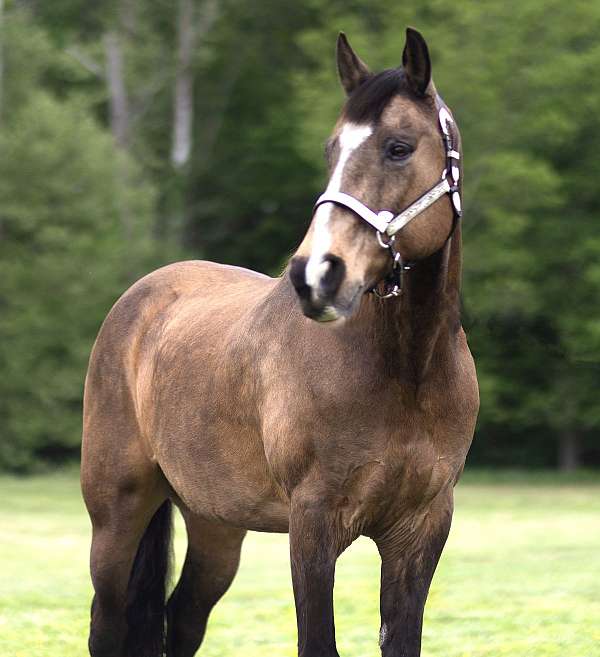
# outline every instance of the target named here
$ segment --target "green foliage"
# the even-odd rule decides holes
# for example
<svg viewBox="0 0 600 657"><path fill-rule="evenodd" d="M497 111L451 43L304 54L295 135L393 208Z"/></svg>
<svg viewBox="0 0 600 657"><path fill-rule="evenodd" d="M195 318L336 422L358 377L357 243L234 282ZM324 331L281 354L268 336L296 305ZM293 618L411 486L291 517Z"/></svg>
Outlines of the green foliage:
<svg viewBox="0 0 600 657"><path fill-rule="evenodd" d="M218 1L214 25L199 35L191 65L194 81L194 146L190 162L178 172L170 164L177 43L176 2L110 1L91 8L81 0L8 0L0 40L4 69L0 113L0 310L0 419L2 423L0 467L26 468L41 456L75 451L78 439L81 388L89 346L109 305L133 278L153 264L191 255L277 273L306 230L313 202L326 181L322 148L345 98L336 79L334 56L336 32L343 29L360 55L375 70L400 64L406 24L420 28L430 44L436 85L460 122L465 152L465 322L479 369L483 408L472 458L487 463L555 464L560 436L576 435L587 463L600 462L595 436L600 428L600 409L595 393L600 383L600 321L595 311L600 295L600 240L594 225L599 214L600 136L596 125L600 107L600 5L582 0L466 3L408 0L403 3L307 0L260 3L243 0ZM109 29L120 35L131 125L127 152L117 152L110 137L105 35ZM208 0L195 2L200 14Z"/></svg>
<svg viewBox="0 0 600 657"><path fill-rule="evenodd" d="M302 2L260 3L243 1L229 4L213 36L217 50L208 68L202 60L197 89L198 147L192 163L188 186L191 211L186 232L186 243L207 258L244 265L277 274L307 228L314 192L315 168L299 148L302 137L297 131L301 109L293 83L293 70L308 66L309 56L294 41L302 29L319 20L319 14Z"/></svg>
<svg viewBox="0 0 600 657"><path fill-rule="evenodd" d="M93 339L106 312L130 280L148 266L152 190L144 183L124 189L115 172L122 171L135 178L135 168L115 151L110 137L76 104L56 101L42 92L31 97L0 138L0 206L2 210L0 249L0 360L0 416L2 420L0 466L20 469L30 466L34 455L60 453L76 448L80 439L81 392L86 363ZM126 205L135 222L127 228L120 224L120 206Z"/></svg>

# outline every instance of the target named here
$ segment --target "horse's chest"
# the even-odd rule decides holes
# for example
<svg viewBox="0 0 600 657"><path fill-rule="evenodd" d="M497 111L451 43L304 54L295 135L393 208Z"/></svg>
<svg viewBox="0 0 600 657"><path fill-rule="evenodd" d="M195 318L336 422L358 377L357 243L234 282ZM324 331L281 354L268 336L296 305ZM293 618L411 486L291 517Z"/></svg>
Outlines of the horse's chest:
<svg viewBox="0 0 600 657"><path fill-rule="evenodd" d="M473 433L476 411L477 390L464 375L450 376L446 370L419 387L391 381L388 385L376 381L373 386L356 386L360 378L352 369L344 375L329 370L307 388L296 388L292 394L279 389L263 407L263 433L266 455L272 472L290 497L295 487L307 481L317 481L323 494L331 498L341 511L346 523L365 525L382 515L408 513L425 505L454 483L463 465Z"/></svg>
<svg viewBox="0 0 600 657"><path fill-rule="evenodd" d="M322 449L320 467L326 476L329 469L335 486L339 487L339 496L347 522L356 522L363 526L376 523L384 517L397 518L424 510L442 492L453 486L462 469L472 434L473 419L462 416L460 407L449 409L448 405L436 404L436 400L427 400L426 404L403 407L401 411L383 418L372 418L372 423L362 427L358 421L354 423L355 433L345 432L343 453L338 440L332 440L332 449Z"/></svg>
<svg viewBox="0 0 600 657"><path fill-rule="evenodd" d="M377 456L371 454L362 461L358 457L355 464L348 467L350 474L340 482L340 498L347 507L344 512L347 517L366 525L374 523L387 516L394 517L412 513L427 506L442 491L453 485L464 464L464 457L460 454L448 454L439 449L435 442L424 436L405 438L397 442L392 439L382 448Z"/></svg>

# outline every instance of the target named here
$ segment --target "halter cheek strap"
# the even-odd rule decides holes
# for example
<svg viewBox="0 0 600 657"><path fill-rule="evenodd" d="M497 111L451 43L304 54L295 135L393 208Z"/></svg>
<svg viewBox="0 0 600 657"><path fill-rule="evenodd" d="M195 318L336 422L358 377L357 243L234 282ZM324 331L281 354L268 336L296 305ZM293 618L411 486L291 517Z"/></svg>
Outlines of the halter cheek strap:
<svg viewBox="0 0 600 657"><path fill-rule="evenodd" d="M325 203L333 203L348 208L374 228L380 245L385 248L389 248L393 259L392 277L388 282L389 293L380 294L374 289L373 291L383 298L398 296L402 288L401 281L402 271L411 267L404 264L398 251L394 247L395 235L416 217L445 195L449 193L454 213L453 225L448 240L452 234L457 222L462 215L462 207L460 191L460 154L455 147L455 140L453 132L454 120L448 108L438 95L436 99L438 110L438 120L446 155L446 167L442 173L440 182L426 192L400 213L396 215L392 211L384 210L375 212L353 196L343 192L326 192L317 199L313 210Z"/></svg>

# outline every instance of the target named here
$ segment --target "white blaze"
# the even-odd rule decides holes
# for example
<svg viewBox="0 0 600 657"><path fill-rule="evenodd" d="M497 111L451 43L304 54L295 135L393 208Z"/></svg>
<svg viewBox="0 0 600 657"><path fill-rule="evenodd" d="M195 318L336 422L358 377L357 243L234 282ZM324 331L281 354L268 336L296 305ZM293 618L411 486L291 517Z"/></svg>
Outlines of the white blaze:
<svg viewBox="0 0 600 657"><path fill-rule="evenodd" d="M332 207L332 203L325 203L317 208L314 220L314 230L311 253L306 266L305 275L306 284L314 288L317 284L329 268L329 263L322 260L329 249L331 244L331 238L328 226ZM344 168L352 152L357 148L373 133L371 125L359 125L347 122L343 127L339 136L340 154L337 164L327 186L326 192L336 192L340 191Z"/></svg>

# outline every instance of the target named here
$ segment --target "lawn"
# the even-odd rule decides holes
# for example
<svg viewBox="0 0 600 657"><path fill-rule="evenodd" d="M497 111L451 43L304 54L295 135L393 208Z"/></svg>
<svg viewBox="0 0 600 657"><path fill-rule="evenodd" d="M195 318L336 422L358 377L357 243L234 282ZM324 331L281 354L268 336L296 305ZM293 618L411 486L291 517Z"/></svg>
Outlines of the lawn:
<svg viewBox="0 0 600 657"><path fill-rule="evenodd" d="M427 605L422 657L600 657L600 474L567 479L552 475L492 474L468 473L457 488L453 529L434 580ZM90 527L79 494L77 473L67 472L23 479L0 476L0 657L78 657L86 655L88 611L91 594L87 566ZM287 536L250 534L244 545L241 569L232 587L212 615L202 655L208 657L263 657L267 654L288 657L295 655L295 625L287 550ZM341 657L377 656L379 558L371 541L360 539L339 560L336 581L336 624ZM175 549L180 563L185 546L184 532L178 523Z"/></svg>

